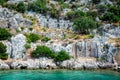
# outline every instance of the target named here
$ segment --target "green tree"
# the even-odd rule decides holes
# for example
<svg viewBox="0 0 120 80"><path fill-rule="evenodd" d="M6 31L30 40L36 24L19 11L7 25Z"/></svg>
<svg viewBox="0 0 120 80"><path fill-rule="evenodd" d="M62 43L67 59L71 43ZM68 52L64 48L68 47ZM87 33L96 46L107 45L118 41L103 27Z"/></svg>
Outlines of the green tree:
<svg viewBox="0 0 120 80"><path fill-rule="evenodd" d="M6 52L6 47L1 41L0 43L0 59L6 60L8 58L8 54Z"/></svg>
<svg viewBox="0 0 120 80"><path fill-rule="evenodd" d="M58 54L54 59L54 61L58 62L62 62L62 61L70 59L69 53L68 55L65 51L61 50L63 51L58 52Z"/></svg>
<svg viewBox="0 0 120 80"><path fill-rule="evenodd" d="M74 20L73 28L75 32L82 34L89 34L91 30L92 30L98 27L98 23L96 22L92 19L88 17L80 17L82 18L78 18Z"/></svg>
<svg viewBox="0 0 120 80"><path fill-rule="evenodd" d="M0 40L5 40L9 39L12 35L11 34L8 30L4 28L0 28Z"/></svg>

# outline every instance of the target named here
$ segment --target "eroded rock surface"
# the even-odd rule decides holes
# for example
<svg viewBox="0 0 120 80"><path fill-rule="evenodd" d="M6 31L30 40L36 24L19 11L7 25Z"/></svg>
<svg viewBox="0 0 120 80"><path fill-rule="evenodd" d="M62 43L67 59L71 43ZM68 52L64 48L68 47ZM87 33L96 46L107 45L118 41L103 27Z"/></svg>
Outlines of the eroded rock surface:
<svg viewBox="0 0 120 80"><path fill-rule="evenodd" d="M1 60L0 61L0 70L3 69L9 69L11 68L7 65L9 64L7 64Z"/></svg>
<svg viewBox="0 0 120 80"><path fill-rule="evenodd" d="M16 61L11 63L11 68L16 69L56 69L57 67L53 60L53 59L44 58L41 58L37 59L29 59L26 61Z"/></svg>
<svg viewBox="0 0 120 80"><path fill-rule="evenodd" d="M7 53L9 54L9 58L18 59L26 57L25 56L26 48L25 50L26 38L23 34L19 34L17 35L12 37L10 42L8 42L6 43L7 49Z"/></svg>

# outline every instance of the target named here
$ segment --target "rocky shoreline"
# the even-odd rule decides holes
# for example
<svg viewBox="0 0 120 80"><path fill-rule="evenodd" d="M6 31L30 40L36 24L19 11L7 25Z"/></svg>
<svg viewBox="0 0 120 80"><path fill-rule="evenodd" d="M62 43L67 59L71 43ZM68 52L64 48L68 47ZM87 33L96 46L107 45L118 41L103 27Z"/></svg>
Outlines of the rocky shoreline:
<svg viewBox="0 0 120 80"><path fill-rule="evenodd" d="M9 30L12 36L7 40L0 40L6 47L6 52L2 52L8 54L8 58L12 59L10 60L5 61L0 60L0 70L15 69L77 69L75 70L82 69L109 69L107 68L114 69L120 71L120 25L117 25L113 23L109 23L105 21L105 22L99 19L99 16L94 17L99 24L100 22L100 26L92 31L91 30L89 35L77 34L73 31L73 21L72 23L70 19L67 20L63 18L60 17L55 19L53 18L49 15L43 15L42 13L38 13L29 11L27 11L24 13L16 12L16 10L12 10L7 8L8 7L2 7L0 3L0 28L4 28ZM31 54L31 52L37 48L37 46L42 46L40 45L44 45L48 47L57 53L63 50L67 52L70 56L75 58L61 62L55 62L53 61L55 60L46 58L32 59ZM83 4L86 5L82 8L84 9L83 11L81 6L77 8L84 12L85 9L90 10L87 6L89 6L87 4L91 2L88 0L80 0L79 4ZM39 35L40 39L34 42L26 35L30 35L31 34ZM112 4L112 2L108 0L101 0L99 4ZM21 0L10 0L6 3L10 4L10 3L14 4L20 2ZM25 4L26 3L30 0L22 0ZM95 10L98 14L100 12L99 11L96 7ZM1 35L2 34L6 32L1 31ZM62 10L64 11L60 13L66 12L67 11ZM55 2L56 3L57 2L53 0L53 2ZM101 60L96 60L96 59L100 59ZM88 12L84 13L87 14L87 13ZM69 12L69 7L68 10ZM93 10L94 12L94 7ZM82 58L77 58L80 57Z"/></svg>
<svg viewBox="0 0 120 80"><path fill-rule="evenodd" d="M29 59L24 61L22 60L14 60L5 62L5 61L0 60L0 70L13 70L11 69L18 70L23 69L34 70L41 69L50 70L59 69L63 69L78 70L92 70L107 69L114 70L118 70L120 69L115 69L114 65L115 67L115 65L111 63L102 61L96 61L88 60L90 61L86 60L86 62L83 58L84 61L81 61L81 59L72 59L57 63L54 62L53 59L44 58L41 58L37 59Z"/></svg>

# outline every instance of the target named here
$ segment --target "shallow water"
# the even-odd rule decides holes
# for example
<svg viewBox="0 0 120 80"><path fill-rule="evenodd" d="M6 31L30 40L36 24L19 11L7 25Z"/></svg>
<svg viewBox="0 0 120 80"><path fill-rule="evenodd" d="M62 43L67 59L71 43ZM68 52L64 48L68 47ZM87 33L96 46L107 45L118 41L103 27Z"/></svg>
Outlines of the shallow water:
<svg viewBox="0 0 120 80"><path fill-rule="evenodd" d="M64 70L52 70L54 71L46 70L9 70L11 71L7 70L9 71L0 71L0 80L120 80L120 73L112 71L80 71Z"/></svg>

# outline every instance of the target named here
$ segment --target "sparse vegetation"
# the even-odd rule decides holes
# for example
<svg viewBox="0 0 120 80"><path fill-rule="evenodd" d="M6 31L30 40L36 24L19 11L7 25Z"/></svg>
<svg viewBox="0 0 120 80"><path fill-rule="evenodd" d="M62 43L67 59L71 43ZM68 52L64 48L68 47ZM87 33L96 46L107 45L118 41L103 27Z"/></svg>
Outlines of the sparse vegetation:
<svg viewBox="0 0 120 80"><path fill-rule="evenodd" d="M70 59L69 53L68 55L65 51L61 50L63 51L58 52L58 53L54 60L59 62L63 62L62 61Z"/></svg>
<svg viewBox="0 0 120 80"><path fill-rule="evenodd" d="M86 13L83 12L79 10L78 11L74 11L68 12L66 16L67 16L67 19L72 20L72 21L77 18L79 18L87 15L86 14Z"/></svg>
<svg viewBox="0 0 120 80"><path fill-rule="evenodd" d="M4 28L0 28L0 40L6 40L10 39L11 35L12 36L10 32L6 29Z"/></svg>
<svg viewBox="0 0 120 80"><path fill-rule="evenodd" d="M34 28L30 27L29 30L32 31L33 29Z"/></svg>
<svg viewBox="0 0 120 80"><path fill-rule="evenodd" d="M5 60L8 58L8 54L6 52L6 47L1 41L0 43L0 59Z"/></svg>
<svg viewBox="0 0 120 80"><path fill-rule="evenodd" d="M25 47L27 49L31 48L31 46L28 42L27 44L26 42Z"/></svg>
<svg viewBox="0 0 120 80"><path fill-rule="evenodd" d="M26 34L27 40L28 43L35 42L36 42L40 39L40 35L32 33L28 34Z"/></svg>
<svg viewBox="0 0 120 80"><path fill-rule="evenodd" d="M47 42L51 39L47 37L46 37L42 37L41 41L46 42Z"/></svg>

